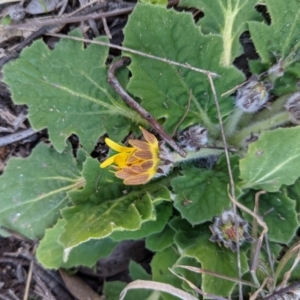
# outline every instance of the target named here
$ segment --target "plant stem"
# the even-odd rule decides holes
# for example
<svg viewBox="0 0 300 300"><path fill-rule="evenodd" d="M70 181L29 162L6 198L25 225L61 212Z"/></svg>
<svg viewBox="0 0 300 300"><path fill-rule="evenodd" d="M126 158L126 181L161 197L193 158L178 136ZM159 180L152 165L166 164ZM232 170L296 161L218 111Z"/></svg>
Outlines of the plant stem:
<svg viewBox="0 0 300 300"><path fill-rule="evenodd" d="M226 123L224 127L225 134L226 136L230 136L236 131L237 125L241 118L244 112L239 108L237 107L234 111L232 115L230 115L230 116Z"/></svg>
<svg viewBox="0 0 300 300"><path fill-rule="evenodd" d="M202 122L202 123L212 137L217 137L219 135L219 131L218 126L217 126L211 122L211 121L207 114L203 111L200 112L201 117L200 118Z"/></svg>
<svg viewBox="0 0 300 300"><path fill-rule="evenodd" d="M287 94L280 97L276 100L270 104L270 107L265 109L258 113L253 117L253 122L258 122L272 117L273 115L283 111L284 109L284 104L285 104L287 99L289 98L291 94Z"/></svg>
<svg viewBox="0 0 300 300"><path fill-rule="evenodd" d="M236 134L229 138L229 141L232 145L237 146L241 146L242 142L249 136L252 134L258 134L262 131L270 129L284 124L290 122L290 118L288 112L284 111L275 115L270 118L263 120L259 122L253 123L249 126L238 132Z"/></svg>
<svg viewBox="0 0 300 300"><path fill-rule="evenodd" d="M253 118L253 114L251 113L245 113L247 114L243 114L242 118L240 120L237 125L237 130L236 130L237 132L239 128L244 128L249 125L249 124L253 122L252 120Z"/></svg>
<svg viewBox="0 0 300 300"><path fill-rule="evenodd" d="M187 162L187 161L196 159L203 158L214 155L219 155L223 153L224 153L224 149L218 149L206 148L202 148L197 152L188 152L186 157L182 157L177 153L174 152L173 155L173 159L175 162L176 163Z"/></svg>
<svg viewBox="0 0 300 300"><path fill-rule="evenodd" d="M160 136L164 140L179 154L184 157L186 156L186 152L165 132L163 128L152 115L141 106L131 97L127 93L120 84L118 80L115 75L115 71L119 68L129 63L131 59L124 57L118 61L111 64L108 71L108 82L112 87L127 104L138 113L143 118L150 124L151 124L153 128Z"/></svg>
<svg viewBox="0 0 300 300"><path fill-rule="evenodd" d="M197 108L199 112L200 117L200 121L203 126L207 129L210 135L211 136L216 138L219 134L219 131L216 125L212 123L211 119L210 119L206 113L202 108L195 97L193 95L192 100L193 102Z"/></svg>

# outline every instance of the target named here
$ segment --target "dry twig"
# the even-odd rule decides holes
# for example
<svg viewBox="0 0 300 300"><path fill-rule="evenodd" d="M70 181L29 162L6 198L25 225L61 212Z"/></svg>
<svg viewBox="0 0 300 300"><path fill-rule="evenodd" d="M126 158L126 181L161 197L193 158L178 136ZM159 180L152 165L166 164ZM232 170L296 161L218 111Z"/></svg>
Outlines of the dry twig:
<svg viewBox="0 0 300 300"><path fill-rule="evenodd" d="M1 137L0 138L0 147L2 147L13 143L24 139L36 133L32 128L31 128L11 134Z"/></svg>
<svg viewBox="0 0 300 300"><path fill-rule="evenodd" d="M119 68L130 62L130 58L121 58L120 60L110 65L108 72L108 82L126 103L137 112L146 120L150 123L153 128L160 136L164 140L178 153L183 157L187 155L185 151L175 143L175 141L165 132L163 128L156 120L151 114L138 104L134 99L130 97L122 87L118 81L115 75L115 71Z"/></svg>
<svg viewBox="0 0 300 300"><path fill-rule="evenodd" d="M231 198L235 198L235 185L233 177L232 171L229 154L228 147L225 134L220 108L214 84L211 75L208 75L208 77L213 95L215 103L215 105L217 109L218 118L223 142L228 171L230 182L230 190ZM240 281L242 276L241 265L240 248L239 246L238 235L236 235L237 258L237 262L239 279ZM240 282L238 283L239 287L239 296L240 300L244 299L243 298L242 284ZM234 202L233 203L233 210L236 217L237 211L236 206ZM238 231L238 222L235 222L235 229L237 233Z"/></svg>

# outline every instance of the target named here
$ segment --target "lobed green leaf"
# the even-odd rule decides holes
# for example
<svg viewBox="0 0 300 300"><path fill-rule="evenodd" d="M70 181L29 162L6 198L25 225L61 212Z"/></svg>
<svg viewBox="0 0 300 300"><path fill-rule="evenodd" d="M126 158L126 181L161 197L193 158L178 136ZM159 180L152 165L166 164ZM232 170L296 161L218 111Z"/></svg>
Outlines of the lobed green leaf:
<svg viewBox="0 0 300 300"><path fill-rule="evenodd" d="M210 170L188 166L182 172L183 175L173 179L171 183L176 194L174 204L175 208L180 212L182 216L189 221L193 225L202 223L211 219L215 216L220 214L226 208L230 207L230 200L227 194L227 189L229 182L229 178L225 158L223 155L219 160L214 169ZM237 164L237 157L233 157L232 160L233 165Z"/></svg>
<svg viewBox="0 0 300 300"><path fill-rule="evenodd" d="M261 196L260 194L258 208L259 206L259 215L264 216L263 219L267 225L268 229L268 239L271 241L286 244L292 239L298 227L297 214L295 210L296 203L285 195L282 193L278 192L276 193L268 193ZM246 197L242 197L239 201L253 211L254 207L254 193L249 193ZM252 220L247 214L243 213L246 218L250 221Z"/></svg>
<svg viewBox="0 0 300 300"><path fill-rule="evenodd" d="M209 2L202 0L181 0L179 5L183 6L197 8L204 13L204 17L199 20L197 24L204 34L216 34L221 36L223 45L222 55L220 63L224 66L231 66L235 58L236 58L242 54L242 47L239 41L240 35L248 29L247 22L260 20L261 18L255 9L256 4L260 1L256 0L245 1L239 0L222 0Z"/></svg>
<svg viewBox="0 0 300 300"><path fill-rule="evenodd" d="M160 6L156 6L138 3L131 15L124 30L125 37L124 46L138 50L142 52L175 61L184 64L218 73L221 77L214 80L218 96L243 81L245 77L234 67L225 68L219 65L223 46L221 37L216 35L204 36L195 25L191 14L167 9ZM158 119L165 119L164 127L168 132L172 133L176 125L185 113L191 89L192 91L191 106L182 127L195 123L201 123L210 130L213 135L216 130L212 122L217 122L217 115L209 81L206 75L198 73L166 63L132 54L126 53L133 60L128 68L132 71L132 76L127 88L132 94L142 99L141 105ZM222 115L226 115L233 109L233 103L230 97L223 97L219 99Z"/></svg>
<svg viewBox="0 0 300 300"><path fill-rule="evenodd" d="M107 237L115 230L136 230L140 228L143 220L150 214L152 217L153 209L153 205L150 195L139 196L131 193L121 198L111 201L107 201L99 205L92 205L87 203L64 209L62 213L67 222L64 233L60 237L60 242L64 245L66 257L71 249L91 239L99 239Z"/></svg>
<svg viewBox="0 0 300 300"><path fill-rule="evenodd" d="M174 231L167 225L166 225L164 229L157 233L150 235L146 238L146 247L152 251L161 251L170 246L173 244Z"/></svg>
<svg viewBox="0 0 300 300"><path fill-rule="evenodd" d="M104 294L107 300L119 300L119 296L121 292L125 287L127 284L123 282L118 281L115 281L111 282L105 282L104 285ZM151 280L151 275L148 274L142 266L137 263L133 261L130 261L129 268L129 273L132 279L135 280ZM131 290L130 290L126 293L125 300L149 299L151 298L148 298L152 292L151 290L139 289L135 290L135 289Z"/></svg>
<svg viewBox="0 0 300 300"><path fill-rule="evenodd" d="M70 191L68 194L69 198L76 204L87 202L98 204L100 204L108 200L114 199L118 198L123 195L124 190L124 186L121 180L119 180L116 178L114 173L107 169L100 169L99 165L99 161L88 156L83 164L82 175L85 180L85 185L82 189ZM132 189L128 186L125 191L128 192Z"/></svg>
<svg viewBox="0 0 300 300"><path fill-rule="evenodd" d="M53 148L41 143L33 150L31 155L27 158L11 158L4 173L0 178L0 184L2 188L2 193L0 201L0 225L17 232L31 239L42 238L46 228L55 224L60 214L60 210L68 205L69 200L67 196L67 192L72 190L81 188L84 184L84 180L81 176L77 163L73 156L71 147L69 145L62 154L57 153Z"/></svg>
<svg viewBox="0 0 300 300"><path fill-rule="evenodd" d="M193 283L195 286L200 287L201 285L202 279L200 273L190 271L186 269L182 268L176 267L176 265L183 265L197 268L201 268L201 264L194 258L186 256L181 256L177 261L175 266L173 268L177 274L183 277ZM183 281L182 286L186 291L191 293L192 294L196 297L200 295L193 289L193 288L189 286L187 282Z"/></svg>
<svg viewBox="0 0 300 300"><path fill-rule="evenodd" d="M161 232L172 214L172 207L171 203L163 203L156 206L155 211L148 219L149 221L144 222L138 230L134 231L116 231L111 234L110 238L115 241L128 240L134 240L144 238L154 233Z"/></svg>
<svg viewBox="0 0 300 300"><path fill-rule="evenodd" d="M271 19L271 24L269 25L264 22L249 22L249 26L251 37L255 45L255 47L260 56L263 63L274 63L278 58L283 59L296 50L295 46L299 47L299 33L298 29L300 25L300 11L299 2L296 0L289 1L288 6L285 0L264 0L266 5Z"/></svg>
<svg viewBox="0 0 300 300"><path fill-rule="evenodd" d="M225 276L231 277L238 278L238 274L237 259L236 253L231 252L231 250L224 248L219 247L218 245L209 241L210 235L204 234L200 236L196 244L185 249L184 253L188 256L194 257L200 262L203 269ZM204 292L213 294L221 296L227 296L231 294L236 283L222 278L218 278L214 276L206 274L202 274L202 289ZM242 274L248 271L247 258L246 254L241 250L241 264Z"/></svg>
<svg viewBox="0 0 300 300"><path fill-rule="evenodd" d="M105 65L108 53L108 48L93 44L84 49L83 42L66 39L62 39L52 51L41 41L36 41L29 48L25 48L18 59L7 64L4 69L4 80L9 86L15 104L27 104L29 108L29 119L34 130L39 130L48 127L50 138L54 146L61 153L66 145L66 139L73 133L78 135L81 143L86 150L90 152L100 136L107 132L113 138L121 139L128 133L130 125L129 119L141 120L134 111L128 108L107 83L107 69ZM81 38L79 31L75 31L70 35ZM102 37L98 40L107 41L107 39Z"/></svg>
<svg viewBox="0 0 300 300"><path fill-rule="evenodd" d="M265 22L249 22L249 27L251 38L262 61L250 65L252 72L258 74L268 70L273 65L280 63L281 67L284 72L284 75L276 80L273 93L279 95L297 91L297 79L300 75L299 67L300 67L299 55L298 54L300 45L298 29L300 25L300 8L297 0L291 0L288 4L283 0L267 0L263 2L266 4L268 13L270 17L270 25Z"/></svg>
<svg viewBox="0 0 300 300"><path fill-rule="evenodd" d="M155 254L151 262L152 280L171 284L172 286L180 288L181 286L181 279L180 279L170 272L169 268L172 268L174 264L175 264L179 257L177 251L172 247L168 247L162 251ZM169 294L165 293L161 293L164 300L177 300L178 298Z"/></svg>
<svg viewBox="0 0 300 300"><path fill-rule="evenodd" d="M91 240L84 243L73 249L70 254L67 262L63 262L63 252L64 248L58 241L59 236L63 232L66 222L64 219L60 219L54 227L46 230L44 238L40 242L36 254L38 260L45 268L52 269L66 268L66 269L78 266L82 266L93 267L99 259L107 256L111 253L118 243L113 241L109 238L105 238L100 240Z"/></svg>
<svg viewBox="0 0 300 300"><path fill-rule="evenodd" d="M284 194L288 197L296 202L296 212L299 216L300 212L300 179L297 179L295 183L294 184L283 188Z"/></svg>
<svg viewBox="0 0 300 300"><path fill-rule="evenodd" d="M279 190L282 185L292 185L300 175L300 152L298 151L300 144L300 127L295 127L291 128L281 128L271 131L262 132L257 142L250 143L247 155L246 157L240 160L240 177L242 181L239 186L243 189L253 188L254 189L262 189L271 192L275 192Z"/></svg>

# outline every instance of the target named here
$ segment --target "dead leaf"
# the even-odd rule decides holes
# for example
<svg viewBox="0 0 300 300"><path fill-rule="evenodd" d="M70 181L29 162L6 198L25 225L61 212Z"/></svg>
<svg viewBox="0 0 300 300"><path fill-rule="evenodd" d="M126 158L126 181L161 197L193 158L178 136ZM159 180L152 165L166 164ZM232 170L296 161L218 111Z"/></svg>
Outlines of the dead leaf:
<svg viewBox="0 0 300 300"><path fill-rule="evenodd" d="M99 295L89 286L78 277L69 275L68 273L63 270L60 270L60 273L69 291L79 300L105 300L105 298Z"/></svg>

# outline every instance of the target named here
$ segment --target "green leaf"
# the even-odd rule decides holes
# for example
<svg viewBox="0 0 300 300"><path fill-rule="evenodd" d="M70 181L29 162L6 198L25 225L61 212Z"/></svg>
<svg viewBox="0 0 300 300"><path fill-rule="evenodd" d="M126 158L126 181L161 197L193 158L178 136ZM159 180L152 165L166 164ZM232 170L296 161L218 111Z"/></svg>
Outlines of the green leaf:
<svg viewBox="0 0 300 300"><path fill-rule="evenodd" d="M48 127L50 138L54 146L61 153L66 145L66 139L73 133L77 134L83 147L90 153L96 143L98 138L106 132L112 137L118 139L123 138L128 132L130 125L129 118L141 121L135 112L128 108L107 83L107 69L105 65L108 54L108 48L93 44L84 49L83 42L66 39L62 39L52 52L42 40L33 43L29 48L25 48L19 58L6 65L4 69L4 80L10 87L15 104L27 104L29 108L29 119L33 129L38 130ZM81 37L78 30L70 34L76 37ZM105 37L98 40L107 41Z"/></svg>
<svg viewBox="0 0 300 300"><path fill-rule="evenodd" d="M6 237L10 237L11 235L12 234L3 228L0 228L0 236L6 238Z"/></svg>
<svg viewBox="0 0 300 300"><path fill-rule="evenodd" d="M133 280L151 280L151 275L147 273L145 269L139 264L133 261L130 261L129 268L129 273ZM126 300L128 296L131 297L133 300L140 299L146 299L151 295L152 291L148 289L139 289L137 290L128 292L128 295L125 299Z"/></svg>
<svg viewBox="0 0 300 300"><path fill-rule="evenodd" d="M211 219L215 216L220 214L224 209L230 206L230 200L227 194L227 189L229 182L229 178L225 158L223 155L212 170L202 169L190 166L182 171L183 176L178 177L172 180L172 185L176 194L174 207L181 213L182 217L188 220L193 225L202 223ZM234 166L237 162L237 157L231 159Z"/></svg>
<svg viewBox="0 0 300 300"><path fill-rule="evenodd" d="M250 65L252 73L259 74L268 70L273 65L280 64L280 68L284 70L284 75L279 78L276 74L272 74L268 77L275 83L272 93L280 95L297 91L297 81L300 75L300 63L298 54L300 43L299 44L298 28L300 25L299 14L300 16L300 9L298 1L296 0L289 1L289 5L287 6L285 0L266 0L265 3L271 19L271 25L268 25L264 22L249 22L249 27L252 41L254 42L256 50L260 56L261 60L255 64Z"/></svg>
<svg viewBox="0 0 300 300"><path fill-rule="evenodd" d="M139 264L134 261L130 261L129 267L129 271L130 275L131 276L133 280L139 280L137 279L144 280L151 280L151 275L147 273L145 269ZM141 299L143 298L138 298Z"/></svg>
<svg viewBox="0 0 300 300"><path fill-rule="evenodd" d="M178 216L175 216L170 220L169 225L175 232L178 232L182 230L186 230L186 231L190 229L191 228L191 224L184 219Z"/></svg>
<svg viewBox="0 0 300 300"><path fill-rule="evenodd" d="M65 219L60 219L54 227L46 230L46 234L39 244L36 254L38 260L45 268L52 269L66 268L67 269L72 267L81 266L93 267L98 260L109 255L118 243L111 240L112 239L107 238L100 240L91 240L85 243L81 244L77 247L72 250L69 257L67 262L63 262L63 246L58 242L58 238L63 230L66 223Z"/></svg>
<svg viewBox="0 0 300 300"><path fill-rule="evenodd" d="M269 242L269 248L266 252L266 247L262 247L260 250L258 262L256 271L256 275L259 281L262 282L264 281L266 277L270 276L270 274L272 274L270 263L269 255L271 254L271 257L281 257L280 252L282 253L283 249L286 246L281 246L277 243ZM279 263L276 261L275 265ZM250 274L248 274L248 275L250 279Z"/></svg>
<svg viewBox="0 0 300 300"><path fill-rule="evenodd" d="M292 200L283 194L284 193L269 193L259 196L259 215L265 216L262 218L267 225L268 229L268 239L275 242L287 244L291 240L295 233L298 227L297 215L295 209L296 203ZM239 201L253 211L254 207L254 193L249 193L246 197L242 197ZM252 218L251 218L244 213L243 214L250 222L252 222Z"/></svg>
<svg viewBox="0 0 300 300"><path fill-rule="evenodd" d="M105 299L110 300L119 300L119 296L121 292L125 287L127 284L123 282L117 281L113 281L115 282L105 282L104 285L104 291ZM151 280L151 276L137 263L133 261L130 261L129 268L130 276L131 276L133 280ZM137 290L130 290L126 293L125 300L127 300L148 299L149 295L153 292L150 290L141 289Z"/></svg>
<svg viewBox="0 0 300 300"><path fill-rule="evenodd" d="M248 29L247 22L261 19L255 9L255 5L260 1L256 0L245 1L237 0L223 0L217 1L193 0L181 0L180 3L181 6L193 7L197 8L204 13L204 17L199 20L198 24L204 34L216 34L221 36L223 45L221 64L225 66L230 66L236 57L240 56L242 53L242 48L239 39L242 33Z"/></svg>
<svg viewBox="0 0 300 300"><path fill-rule="evenodd" d="M0 202L0 225L17 232L31 239L41 238L44 234L46 228L53 225L57 220L60 214L60 209L64 208L68 203L67 192L74 189L80 188L84 185L84 181L80 174L75 160L73 156L71 147L69 147L61 154L57 153L53 148L41 143L33 151L29 158L11 158L7 167L0 179L0 184L2 188L2 192Z"/></svg>
<svg viewBox="0 0 300 300"><path fill-rule="evenodd" d="M11 18L9 17L11 16L6 16L2 18L0 22L2 26L3 25L10 25L12 22Z"/></svg>
<svg viewBox="0 0 300 300"><path fill-rule="evenodd" d="M68 195L73 202L77 204L84 202L91 202L96 204L100 204L108 200L119 198L123 194L124 188L122 181L117 179L114 173L107 169L100 169L99 165L99 161L88 156L83 165L82 174L85 180L85 185L82 189L78 190L74 190L68 193ZM126 188L127 192L132 189L128 186Z"/></svg>
<svg viewBox="0 0 300 300"><path fill-rule="evenodd" d="M168 221L172 213L172 207L171 203L163 203L155 207L155 213L148 218L149 221L143 223L139 229L135 231L117 231L113 232L110 236L111 239L116 241L127 240L135 240L147 237L151 234L158 232L161 232Z"/></svg>
<svg viewBox="0 0 300 300"><path fill-rule="evenodd" d="M268 25L264 22L249 22L249 26L251 37L255 45L256 51L258 52L263 63L268 63L276 61L278 59L285 59L291 52L296 51L295 46L299 47L299 32L298 28L300 27L300 8L298 0L292 0L287 4L285 0L264 0L271 18L271 25Z"/></svg>
<svg viewBox="0 0 300 300"><path fill-rule="evenodd" d="M73 207L64 209L62 213L67 222L65 230L60 237L59 241L64 245L66 258L71 249L79 245L92 239L100 239L109 236L113 231L120 230L136 230L140 228L143 221L145 221L152 217L153 213L153 207L152 200L149 194L141 196L137 193L129 193L129 194L120 198L111 201L107 201L99 205L83 204Z"/></svg>
<svg viewBox="0 0 300 300"><path fill-rule="evenodd" d="M168 2L168 0L140 0L140 2L145 3L156 5L167 6Z"/></svg>
<svg viewBox="0 0 300 300"><path fill-rule="evenodd" d="M299 214L300 214L300 179L297 179L295 183L293 185L285 187L284 190L285 193L287 197L288 197L296 202L296 213Z"/></svg>
<svg viewBox="0 0 300 300"><path fill-rule="evenodd" d="M240 83L244 80L244 76L234 67L226 68L220 66L220 62L223 45L221 37L214 35L204 36L195 25L191 14L183 12L179 13L172 9L168 10L160 6L156 6L138 3L132 13L124 30L125 37L124 46L138 50L142 52L175 61L184 64L218 73L221 77L214 80L216 90L219 95ZM217 130L211 122L218 122L216 110L210 85L206 75L192 71L166 63L143 57L126 52L126 56L130 56L132 61L129 67L132 73L131 79L128 86L128 90L137 97L141 98L143 107L154 115L156 119L164 118L164 127L168 132L172 133L176 125L185 113L191 89L192 95L190 110L181 127L192 123L201 122L213 135ZM230 96L219 98L222 115L226 115L233 109L233 102Z"/></svg>
<svg viewBox="0 0 300 300"><path fill-rule="evenodd" d="M161 251L170 246L173 244L174 231L167 225L162 231L151 235L146 238L146 247L152 251Z"/></svg>
<svg viewBox="0 0 300 300"><path fill-rule="evenodd" d="M195 286L200 287L201 285L201 277L200 273L193 272L186 269L174 267L173 269L175 269L176 273L193 283ZM190 257L180 257L176 263L176 265L181 265L193 267L197 268L201 268L201 264L194 258ZM196 297L197 297L197 293L185 282L183 282L182 286L186 291L191 293L192 294Z"/></svg>
<svg viewBox="0 0 300 300"><path fill-rule="evenodd" d="M178 253L177 253L173 247L168 247L170 248L165 249L162 251L155 254L151 262L152 276L152 280L170 284L172 285L172 286L180 288L181 286L181 280L170 272L169 268L171 268L175 264L179 257ZM178 300L178 298L166 293L162 293L163 299L166 300Z"/></svg>
<svg viewBox="0 0 300 300"><path fill-rule="evenodd" d="M127 286L127 283L119 281L107 282L108 281L104 282L103 291L104 296L105 294L105 299L110 300L119 300L121 291ZM129 291L126 296L125 299L126 300L135 300L139 298L133 298L131 295L131 298L129 292L133 292L131 291Z"/></svg>
<svg viewBox="0 0 300 300"><path fill-rule="evenodd" d="M281 271L278 277L277 282L282 282L283 279L286 272L290 271L297 258L298 252L296 252L286 263L285 265ZM298 281L300 277L300 264L298 263L295 267L292 272L289 280L292 282L294 281Z"/></svg>
<svg viewBox="0 0 300 300"><path fill-rule="evenodd" d="M300 146L300 127L295 127L291 128L281 128L271 131L262 132L259 138L256 142L250 144L248 150L247 156L240 160L240 178L244 181L240 184L240 188L245 189L249 188L258 189L262 189L271 192L277 192L282 184L289 185L293 184L300 175L300 153L298 150Z"/></svg>
<svg viewBox="0 0 300 300"><path fill-rule="evenodd" d="M220 246L217 244L209 241L211 234L208 223L195 226L181 226L181 228L175 235L174 240L176 244L183 256L188 256L194 258L201 263L203 269L214 272L226 276L238 278L238 272L236 258L236 253L231 252L231 250ZM202 274L202 290L205 292L228 297L234 289L235 284L234 282L222 279L206 274ZM247 257L244 252L245 252L241 247L241 259L242 273L244 273L248 270ZM174 222L178 224L178 220L175 220Z"/></svg>
<svg viewBox="0 0 300 300"><path fill-rule="evenodd" d="M175 234L174 239L175 244L181 249L181 252L184 252L184 248L185 249L196 244L197 243L200 236L209 234L209 223L193 226L190 224L184 228L181 229Z"/></svg>
<svg viewBox="0 0 300 300"><path fill-rule="evenodd" d="M236 253L231 252L230 249L222 248L216 244L209 241L210 236L206 234L201 235L203 236L199 236L198 242L192 246L185 249L184 253L188 256L196 258L201 264L203 269L217 273L226 276L238 278L238 274L237 259ZM206 274L202 274L202 289L204 292L227 297L231 294L236 283L210 275ZM247 258L244 252L241 251L241 262L242 274L248 271Z"/></svg>

